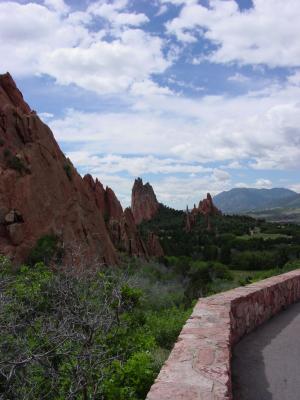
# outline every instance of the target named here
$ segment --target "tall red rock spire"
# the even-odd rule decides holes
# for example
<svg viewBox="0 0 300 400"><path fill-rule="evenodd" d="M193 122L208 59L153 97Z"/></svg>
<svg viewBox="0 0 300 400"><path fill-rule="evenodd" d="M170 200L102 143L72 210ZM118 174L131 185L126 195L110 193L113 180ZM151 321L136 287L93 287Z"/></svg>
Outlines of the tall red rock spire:
<svg viewBox="0 0 300 400"><path fill-rule="evenodd" d="M221 213L220 211L214 204L211 196L210 193L207 193L207 197L201 201L199 203L198 209L199 213L203 214L204 215L214 216L215 215L220 215Z"/></svg>
<svg viewBox="0 0 300 400"><path fill-rule="evenodd" d="M131 208L134 218L136 224L140 224L141 222L151 220L156 214L159 208L159 204L157 200L156 196L152 187L149 183L143 184L141 177L135 180L132 190Z"/></svg>
<svg viewBox="0 0 300 400"><path fill-rule="evenodd" d="M83 178L91 192L93 192L97 206L105 221L108 232L113 243L118 250L126 252L130 255L148 258L148 251L146 246L142 239L135 223L133 215L130 208L128 208L123 211L122 207L114 192L111 188L107 187L105 190L103 186L96 178L96 182L89 173Z"/></svg>
<svg viewBox="0 0 300 400"><path fill-rule="evenodd" d="M210 230L212 229L211 218L212 217L217 215L221 215L221 212L214 204L211 196L210 193L207 193L207 197L199 202L199 206L194 205L194 206L191 212L190 213L187 206L187 210L186 208L185 230L186 232L190 232L195 224L196 222L196 216L200 214L205 216L207 223L207 229Z"/></svg>

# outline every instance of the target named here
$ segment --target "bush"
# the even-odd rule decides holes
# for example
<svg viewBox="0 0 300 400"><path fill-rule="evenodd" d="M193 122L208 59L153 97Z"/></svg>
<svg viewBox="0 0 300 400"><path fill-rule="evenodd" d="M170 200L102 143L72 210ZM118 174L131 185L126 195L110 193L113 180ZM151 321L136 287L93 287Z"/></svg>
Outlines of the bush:
<svg viewBox="0 0 300 400"><path fill-rule="evenodd" d="M67 398L73 392L72 398L86 398L139 400L143 400L190 312L174 305L173 301L165 302L166 293L162 290L157 290L152 303L147 301L153 281L166 272L166 267L152 264L148 267L139 265L141 270L129 269L125 272L120 269L107 269L74 276L66 274L61 271L53 273L41 262L30 267L24 266L14 273L8 260L0 256L0 327L0 366L3 373L0 377L0 393L6 398L45 398L52 400ZM51 250L56 240L48 236L39 241L40 251L48 252L48 244ZM168 287L167 292L171 294L169 287L170 283L162 280L160 288ZM5 377L12 372L12 377L8 381ZM144 280L145 293L140 284ZM151 266L155 270L151 276ZM175 293L179 286L174 286Z"/></svg>
<svg viewBox="0 0 300 400"><path fill-rule="evenodd" d="M104 383L104 395L107 400L144 400L151 385L159 371L155 366L153 358L151 354L147 352L140 352L135 354L123 364L119 361L114 361L108 373L109 377Z"/></svg>
<svg viewBox="0 0 300 400"><path fill-rule="evenodd" d="M55 257L55 262L60 262L63 255L62 251L59 247L59 240L57 236L53 235L45 235L38 240L35 246L30 253L28 260L28 265L33 265L39 262L43 262L48 265Z"/></svg>
<svg viewBox="0 0 300 400"><path fill-rule="evenodd" d="M191 309L183 310L185 309L173 307L172 309L169 309L158 312L151 312L146 315L146 326L149 331L154 337L157 344L162 348L171 350L177 338L180 331L191 312Z"/></svg>
<svg viewBox="0 0 300 400"><path fill-rule="evenodd" d="M237 252L232 255L232 261L231 265L233 269L242 270L257 270L270 269L274 268L278 265L277 254L273 252L261 251L247 251L243 252Z"/></svg>
<svg viewBox="0 0 300 400"><path fill-rule="evenodd" d="M229 281L233 280L233 278L232 274L227 266L221 263L217 262L211 262L208 264L210 271L210 275L212 279L213 280L220 279L225 280L229 280Z"/></svg>
<svg viewBox="0 0 300 400"><path fill-rule="evenodd" d="M31 172L29 170L24 163L20 158L12 154L10 150L9 149L5 149L4 152L4 156L6 160L6 164L8 168L13 169L20 173L24 173L23 172L27 173Z"/></svg>
<svg viewBox="0 0 300 400"><path fill-rule="evenodd" d="M67 176L70 181L72 180L72 167L70 163L71 162L66 162L63 167L64 170Z"/></svg>

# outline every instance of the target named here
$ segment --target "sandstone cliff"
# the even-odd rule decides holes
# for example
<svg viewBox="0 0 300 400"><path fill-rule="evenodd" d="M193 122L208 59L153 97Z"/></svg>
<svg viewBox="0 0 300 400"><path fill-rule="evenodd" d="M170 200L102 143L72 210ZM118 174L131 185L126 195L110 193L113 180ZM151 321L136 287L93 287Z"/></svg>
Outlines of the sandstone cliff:
<svg viewBox="0 0 300 400"><path fill-rule="evenodd" d="M9 73L0 76L0 253L8 256L17 264L25 261L38 240L46 235L53 235L57 237L66 262L78 263L82 260L87 264L95 261L107 264L117 264L119 251L146 258L163 254L158 238L150 234L146 245L142 239L135 223L149 219L155 214L159 206L152 188L149 184L144 185L140 179L135 182L133 193L133 208L124 210L112 189L103 186L99 180L87 175L83 178L79 175L70 160L66 158L60 149L51 131L29 107Z"/></svg>
<svg viewBox="0 0 300 400"><path fill-rule="evenodd" d="M38 239L47 234L52 234L58 236L65 253L65 257L69 256L72 248L80 249L87 262L96 259L101 262L109 264L114 264L118 262L117 254L111 240L102 215L99 211L101 207L101 190L96 190L97 197L77 172L70 161L64 155L57 144L51 131L30 108L17 88L9 73L0 76L0 252L11 257L16 264L25 260ZM102 187L98 181L97 186Z"/></svg>
<svg viewBox="0 0 300 400"><path fill-rule="evenodd" d="M157 212L159 208L159 204L157 200L156 196L152 187L149 183L143 184L141 177L135 180L132 191L132 196L131 207L134 218L136 224L140 224L141 222L150 220L154 217Z"/></svg>
<svg viewBox="0 0 300 400"><path fill-rule="evenodd" d="M160 243L158 236L152 232L151 231L148 235L147 243L147 247L149 255L155 257L160 257L164 256L164 251Z"/></svg>
<svg viewBox="0 0 300 400"><path fill-rule="evenodd" d="M141 238L140 234L134 220L134 218L130 208L128 208L123 211L122 207L113 190L108 187L104 188L102 184L97 179L95 182L91 175L87 175L83 178L89 189L94 195L97 206L105 221L108 232L113 243L117 250L125 252L130 255L148 258L148 252L145 244Z"/></svg>

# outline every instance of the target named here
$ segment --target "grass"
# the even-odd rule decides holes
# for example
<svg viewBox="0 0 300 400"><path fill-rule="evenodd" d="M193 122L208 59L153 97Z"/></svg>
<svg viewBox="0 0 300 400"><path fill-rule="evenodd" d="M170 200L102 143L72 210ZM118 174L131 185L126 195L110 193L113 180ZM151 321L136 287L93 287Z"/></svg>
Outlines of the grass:
<svg viewBox="0 0 300 400"><path fill-rule="evenodd" d="M275 240L281 238L290 238L290 236L284 234L274 233L256 233L252 235L250 235L246 234L241 236L238 236L237 239L247 240L256 239L261 239L266 240L270 239L271 240Z"/></svg>

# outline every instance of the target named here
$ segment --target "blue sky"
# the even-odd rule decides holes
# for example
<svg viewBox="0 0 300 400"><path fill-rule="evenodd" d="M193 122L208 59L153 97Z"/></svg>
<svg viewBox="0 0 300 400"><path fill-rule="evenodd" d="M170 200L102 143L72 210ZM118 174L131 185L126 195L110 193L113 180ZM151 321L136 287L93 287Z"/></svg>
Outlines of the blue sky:
<svg viewBox="0 0 300 400"><path fill-rule="evenodd" d="M61 147L82 174L89 172L114 189L123 204L128 206L133 179L138 176L151 182L161 202L177 208L183 208L198 201L209 191L213 194L235 187L288 187L300 192L299 168L300 164L300 0L143 0L128 0L72 1L55 0L33 1L0 1L0 36L1 72L11 72L29 104L52 129Z"/></svg>

